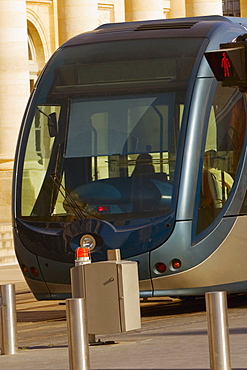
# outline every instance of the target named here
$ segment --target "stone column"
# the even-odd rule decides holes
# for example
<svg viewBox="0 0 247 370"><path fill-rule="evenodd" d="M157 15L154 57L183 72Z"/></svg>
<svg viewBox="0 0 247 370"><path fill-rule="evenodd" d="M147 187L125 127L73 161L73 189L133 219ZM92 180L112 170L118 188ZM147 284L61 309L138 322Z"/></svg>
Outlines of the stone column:
<svg viewBox="0 0 247 370"><path fill-rule="evenodd" d="M130 21L146 20L153 19L162 19L164 18L163 7L164 1L162 0L125 0L125 18L127 22Z"/></svg>
<svg viewBox="0 0 247 370"><path fill-rule="evenodd" d="M175 18L186 17L185 0L170 0L170 10L168 14L168 18Z"/></svg>
<svg viewBox="0 0 247 370"><path fill-rule="evenodd" d="M98 25L98 5L97 0L59 0L58 3L58 10L59 32L59 41L60 45L72 37L84 32L89 31L95 29Z"/></svg>
<svg viewBox="0 0 247 370"><path fill-rule="evenodd" d="M0 93L0 190L0 222L11 222L11 187L13 162L16 145L16 142L24 110L26 106L29 94L29 75L28 52L27 27L26 14L26 0L0 0L0 84L1 88Z"/></svg>
<svg viewBox="0 0 247 370"><path fill-rule="evenodd" d="M247 0L240 0L240 16L243 17L247 17Z"/></svg>
<svg viewBox="0 0 247 370"><path fill-rule="evenodd" d="M223 13L222 4L222 0L206 0L208 1L202 0L186 0L186 16L189 17L195 16L212 15L222 15Z"/></svg>

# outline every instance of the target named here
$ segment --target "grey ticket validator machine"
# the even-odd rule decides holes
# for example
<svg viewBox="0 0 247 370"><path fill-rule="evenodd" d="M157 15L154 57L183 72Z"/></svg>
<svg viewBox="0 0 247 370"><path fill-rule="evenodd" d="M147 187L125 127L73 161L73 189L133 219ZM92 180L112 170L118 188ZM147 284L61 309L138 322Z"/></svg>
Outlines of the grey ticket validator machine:
<svg viewBox="0 0 247 370"><path fill-rule="evenodd" d="M86 302L88 331L91 338L97 334L107 334L118 333L137 329L141 327L139 289L139 284L137 262L133 261L123 260L119 258L120 254L109 251L108 258L113 259L106 261L90 263L84 263L77 265L71 269L72 298L85 298Z"/></svg>

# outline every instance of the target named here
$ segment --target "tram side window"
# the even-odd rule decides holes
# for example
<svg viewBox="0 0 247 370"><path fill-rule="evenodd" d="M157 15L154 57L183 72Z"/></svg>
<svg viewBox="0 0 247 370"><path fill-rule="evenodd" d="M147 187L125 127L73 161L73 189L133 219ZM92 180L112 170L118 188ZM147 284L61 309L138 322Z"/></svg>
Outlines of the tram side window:
<svg viewBox="0 0 247 370"><path fill-rule="evenodd" d="M201 182L200 189L200 202L198 210L197 227L197 234L203 231L213 222L224 207L230 196L233 185L236 178L239 163L243 147L246 127L246 105L243 94L235 90L225 88L218 86L210 113L206 138L202 170L199 178Z"/></svg>

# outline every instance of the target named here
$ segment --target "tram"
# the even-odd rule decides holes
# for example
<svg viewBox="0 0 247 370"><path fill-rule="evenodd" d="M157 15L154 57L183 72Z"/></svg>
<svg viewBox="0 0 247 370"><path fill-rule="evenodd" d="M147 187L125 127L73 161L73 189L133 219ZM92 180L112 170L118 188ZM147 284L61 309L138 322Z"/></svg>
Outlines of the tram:
<svg viewBox="0 0 247 370"><path fill-rule="evenodd" d="M223 290L230 293L247 291L247 221L246 96L238 88L222 87L221 82L217 82L205 57L205 52L217 49L221 43L230 42L240 35L246 33L247 19L216 16L143 21L102 25L93 31L76 36L60 47L46 65L30 97L20 131L16 152L13 185L13 229L16 254L27 283L38 300L65 299L71 295L70 268L74 266L75 250L80 246L89 247L92 263L107 259L107 250L120 249L122 259L138 261L141 297L176 296L197 296L213 290Z"/></svg>

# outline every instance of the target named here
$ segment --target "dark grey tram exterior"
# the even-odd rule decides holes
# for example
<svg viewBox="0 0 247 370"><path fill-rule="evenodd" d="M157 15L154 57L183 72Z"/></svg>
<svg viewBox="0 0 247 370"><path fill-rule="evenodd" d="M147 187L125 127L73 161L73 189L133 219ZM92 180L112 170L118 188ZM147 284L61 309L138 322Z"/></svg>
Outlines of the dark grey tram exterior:
<svg viewBox="0 0 247 370"><path fill-rule="evenodd" d="M141 297L162 296L193 296L217 289L225 290L229 293L247 291L247 270L245 262L247 258L247 242L246 189L247 185L246 156L246 96L236 88L223 87L214 77L203 53L219 48L219 44L233 41L236 37L246 32L247 19L216 16L200 17L102 25L94 31L79 35L68 41L57 50L45 67L31 96L24 116L16 152L13 187L13 225L16 254L26 280L37 299L63 299L70 296L70 268L74 265L75 249L85 242L89 244L92 263L107 259L107 250L120 248L122 258L138 261Z"/></svg>

